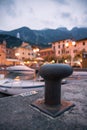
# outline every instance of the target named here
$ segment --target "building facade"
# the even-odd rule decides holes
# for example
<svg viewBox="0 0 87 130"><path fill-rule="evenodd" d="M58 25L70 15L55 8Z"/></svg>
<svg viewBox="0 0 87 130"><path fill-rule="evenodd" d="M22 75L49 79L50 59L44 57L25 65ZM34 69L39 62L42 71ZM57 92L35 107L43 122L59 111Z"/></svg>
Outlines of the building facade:
<svg viewBox="0 0 87 130"><path fill-rule="evenodd" d="M69 65L70 63L73 67L76 55L82 53L83 52L87 52L87 39L84 39L76 41L72 41L71 39L66 39L68 40L63 40L55 42L52 43L52 49L55 53L56 58L64 58L65 61L69 62ZM82 62L80 60L81 60L80 58L79 61L77 62Z"/></svg>
<svg viewBox="0 0 87 130"><path fill-rule="evenodd" d="M49 57L54 57L54 52L52 48L45 48L43 49L42 49L38 52L40 53L40 57L42 57L44 59L46 59L46 57L51 58Z"/></svg>
<svg viewBox="0 0 87 130"><path fill-rule="evenodd" d="M6 58L12 59L16 59L15 53L15 49L13 48L6 48Z"/></svg>
<svg viewBox="0 0 87 130"><path fill-rule="evenodd" d="M22 60L28 59L32 60L34 57L34 53L32 48L28 43L24 43L23 41L23 43L20 47L16 48L15 49L15 55L17 59Z"/></svg>
<svg viewBox="0 0 87 130"><path fill-rule="evenodd" d="M4 40L3 43L0 43L0 65L5 65L6 59L6 42Z"/></svg>

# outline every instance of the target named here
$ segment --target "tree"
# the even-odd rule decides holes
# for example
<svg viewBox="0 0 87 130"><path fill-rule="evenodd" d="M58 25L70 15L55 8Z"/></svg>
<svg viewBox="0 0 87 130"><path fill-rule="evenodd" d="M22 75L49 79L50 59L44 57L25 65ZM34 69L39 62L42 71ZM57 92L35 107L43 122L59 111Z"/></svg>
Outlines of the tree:
<svg viewBox="0 0 87 130"><path fill-rule="evenodd" d="M82 59L82 54L87 51L84 49L80 51L77 51L77 52L74 57L74 61L78 61Z"/></svg>

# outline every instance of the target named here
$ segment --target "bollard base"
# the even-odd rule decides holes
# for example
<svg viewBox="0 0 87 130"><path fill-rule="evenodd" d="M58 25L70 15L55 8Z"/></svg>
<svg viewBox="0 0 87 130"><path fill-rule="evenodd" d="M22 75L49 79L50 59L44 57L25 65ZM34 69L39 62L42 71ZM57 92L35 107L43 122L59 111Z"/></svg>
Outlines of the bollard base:
<svg viewBox="0 0 87 130"><path fill-rule="evenodd" d="M72 103L67 101L61 101L61 104L57 106L50 106L52 107L45 105L44 100L44 99L39 99L37 100L31 104L32 106L38 109L44 113L49 115L54 118L61 115L62 114L66 111L67 111L71 108L75 106L76 105Z"/></svg>

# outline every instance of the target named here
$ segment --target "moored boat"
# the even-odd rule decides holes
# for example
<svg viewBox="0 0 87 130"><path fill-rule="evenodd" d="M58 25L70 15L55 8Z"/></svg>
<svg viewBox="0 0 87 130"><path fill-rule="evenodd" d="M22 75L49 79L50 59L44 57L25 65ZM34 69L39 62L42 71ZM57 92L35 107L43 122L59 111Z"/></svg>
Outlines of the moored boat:
<svg viewBox="0 0 87 130"><path fill-rule="evenodd" d="M44 87L44 80L43 82L38 79L37 78L35 75L35 70L27 67L25 66L13 66L8 68L7 69L7 75L6 73L5 77L1 78L0 81L0 92L3 93L11 95L16 95L18 94L27 92L41 89Z"/></svg>

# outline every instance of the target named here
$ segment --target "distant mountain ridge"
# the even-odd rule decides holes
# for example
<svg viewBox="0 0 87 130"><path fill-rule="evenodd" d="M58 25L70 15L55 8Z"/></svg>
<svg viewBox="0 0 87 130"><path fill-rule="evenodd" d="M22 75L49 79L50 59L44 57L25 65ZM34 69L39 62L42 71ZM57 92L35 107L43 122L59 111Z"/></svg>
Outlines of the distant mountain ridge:
<svg viewBox="0 0 87 130"><path fill-rule="evenodd" d="M28 42L31 45L37 45L41 47L47 47L50 45L47 43L63 40L68 39L79 40L87 38L87 27L81 28L74 27L72 30L68 30L68 29L64 27L55 29L49 29L37 30L33 30L27 27L23 27L10 31L6 31L0 30L0 41L5 40L6 40L8 48L9 47L20 46L20 45L24 40L24 42Z"/></svg>

